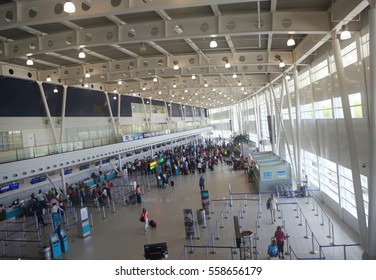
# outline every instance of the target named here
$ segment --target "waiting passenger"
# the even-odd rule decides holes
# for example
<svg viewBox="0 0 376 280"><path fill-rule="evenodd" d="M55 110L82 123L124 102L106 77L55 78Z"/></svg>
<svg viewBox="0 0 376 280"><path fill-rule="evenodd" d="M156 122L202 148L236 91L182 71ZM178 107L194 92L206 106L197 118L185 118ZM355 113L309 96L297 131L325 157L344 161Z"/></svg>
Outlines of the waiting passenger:
<svg viewBox="0 0 376 280"><path fill-rule="evenodd" d="M276 260L279 254L278 255L278 250L277 241L274 239L272 239L272 241L270 245L269 244L268 249L267 251L268 255L271 260Z"/></svg>

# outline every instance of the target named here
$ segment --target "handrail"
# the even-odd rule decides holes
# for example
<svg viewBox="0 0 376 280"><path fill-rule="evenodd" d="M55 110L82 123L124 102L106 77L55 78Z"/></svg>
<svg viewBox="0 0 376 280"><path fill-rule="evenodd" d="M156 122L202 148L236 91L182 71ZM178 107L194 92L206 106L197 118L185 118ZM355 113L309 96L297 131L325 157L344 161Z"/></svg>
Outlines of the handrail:
<svg viewBox="0 0 376 280"><path fill-rule="evenodd" d="M354 243L352 244L336 244L324 245L320 245L320 248L328 248L339 247L343 247L344 255L344 260L346 260L347 259L346 248L349 247L361 246L362 245L358 243Z"/></svg>
<svg viewBox="0 0 376 280"><path fill-rule="evenodd" d="M111 136L109 137L103 137L87 139L79 139L79 140L60 143L55 144L51 143L51 144L37 146L27 147L19 149L12 149L8 150L0 151L0 154L5 152L8 156L1 157L0 164L29 159L58 154L91 148L96 147L109 145L123 142L119 141L119 137L115 136ZM157 136L164 135L182 132L204 127L208 126L193 126L186 129L169 129L167 133L167 131L159 131L164 133Z"/></svg>

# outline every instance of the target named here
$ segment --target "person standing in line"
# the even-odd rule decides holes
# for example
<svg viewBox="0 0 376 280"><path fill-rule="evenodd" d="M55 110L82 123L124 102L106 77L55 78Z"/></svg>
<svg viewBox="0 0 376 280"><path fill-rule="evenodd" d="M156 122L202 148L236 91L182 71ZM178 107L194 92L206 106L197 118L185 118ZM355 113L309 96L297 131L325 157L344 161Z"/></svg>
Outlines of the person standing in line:
<svg viewBox="0 0 376 280"><path fill-rule="evenodd" d="M273 193L272 193L270 198L268 199L269 207L270 210L272 223L276 222L276 211L278 207L278 202Z"/></svg>
<svg viewBox="0 0 376 280"><path fill-rule="evenodd" d="M278 226L275 232L274 237L276 239L278 250L278 255L279 259L285 259L284 254L284 241L286 237L285 238L285 233L283 231L281 226Z"/></svg>
<svg viewBox="0 0 376 280"><path fill-rule="evenodd" d="M142 203L141 202L141 195L140 186L138 185L137 184L135 192L137 201L138 204Z"/></svg>
<svg viewBox="0 0 376 280"><path fill-rule="evenodd" d="M272 241L270 245L269 244L267 252L270 259L271 260L276 260L279 254L278 255L278 250L277 241L274 239L272 239Z"/></svg>
<svg viewBox="0 0 376 280"><path fill-rule="evenodd" d="M205 180L202 175L199 180L199 184L200 188L201 191L205 190Z"/></svg>
<svg viewBox="0 0 376 280"><path fill-rule="evenodd" d="M149 229L149 216L147 211L144 207L141 213L140 221L143 221L144 223L144 227L145 235L146 233Z"/></svg>

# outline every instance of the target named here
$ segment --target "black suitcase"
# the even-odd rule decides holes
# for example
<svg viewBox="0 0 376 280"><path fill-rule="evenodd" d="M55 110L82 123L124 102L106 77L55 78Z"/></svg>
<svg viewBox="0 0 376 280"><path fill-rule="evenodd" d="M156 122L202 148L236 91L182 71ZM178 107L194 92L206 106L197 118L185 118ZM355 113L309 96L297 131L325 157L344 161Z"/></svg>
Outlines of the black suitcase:
<svg viewBox="0 0 376 280"><path fill-rule="evenodd" d="M171 187L174 187L174 181L171 180L171 184L170 182Z"/></svg>

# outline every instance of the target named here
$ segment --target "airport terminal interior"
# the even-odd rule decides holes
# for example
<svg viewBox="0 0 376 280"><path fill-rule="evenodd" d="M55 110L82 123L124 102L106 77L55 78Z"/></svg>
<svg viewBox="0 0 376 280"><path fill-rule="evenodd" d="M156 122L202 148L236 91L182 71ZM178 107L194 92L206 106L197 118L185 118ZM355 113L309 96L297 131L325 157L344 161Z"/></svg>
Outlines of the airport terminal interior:
<svg viewBox="0 0 376 280"><path fill-rule="evenodd" d="M376 0L352 0L179 0L0 0L0 259L117 260L166 259L175 260L357 260L376 258L376 146L375 83L376 50ZM276 257L267 252L277 238L280 254ZM144 208L157 226L139 220ZM284 232L283 245L277 227ZM269 200L273 195L278 209Z"/></svg>

